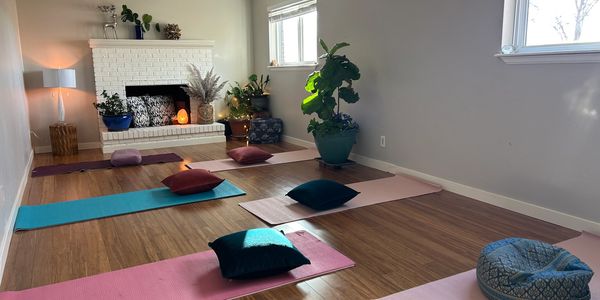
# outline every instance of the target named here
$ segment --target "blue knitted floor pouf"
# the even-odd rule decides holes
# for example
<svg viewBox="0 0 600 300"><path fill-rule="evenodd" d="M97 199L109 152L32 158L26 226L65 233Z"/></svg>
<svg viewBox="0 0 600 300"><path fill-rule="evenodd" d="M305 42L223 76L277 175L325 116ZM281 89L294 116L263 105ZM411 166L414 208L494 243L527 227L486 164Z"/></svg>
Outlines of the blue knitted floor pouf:
<svg viewBox="0 0 600 300"><path fill-rule="evenodd" d="M539 241L516 238L510 238L491 243L484 247L479 258L477 268L477 279L482 292L490 299L498 300L531 299L557 300L562 299L581 299L586 300L591 298L588 284L594 273L587 265L564 249Z"/></svg>

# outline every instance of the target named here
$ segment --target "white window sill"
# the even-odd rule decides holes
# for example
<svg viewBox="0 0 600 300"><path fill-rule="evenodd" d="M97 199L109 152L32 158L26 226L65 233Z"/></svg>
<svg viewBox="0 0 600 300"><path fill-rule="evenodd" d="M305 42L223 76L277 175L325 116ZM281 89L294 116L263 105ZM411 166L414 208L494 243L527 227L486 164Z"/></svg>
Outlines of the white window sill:
<svg viewBox="0 0 600 300"><path fill-rule="evenodd" d="M314 71L318 65L316 64L306 64L304 65L294 65L274 66L267 66L268 70L277 71Z"/></svg>
<svg viewBox="0 0 600 300"><path fill-rule="evenodd" d="M495 55L507 64L551 64L574 63L600 63L600 50L592 51L574 51L546 52L524 53L503 54L499 53Z"/></svg>

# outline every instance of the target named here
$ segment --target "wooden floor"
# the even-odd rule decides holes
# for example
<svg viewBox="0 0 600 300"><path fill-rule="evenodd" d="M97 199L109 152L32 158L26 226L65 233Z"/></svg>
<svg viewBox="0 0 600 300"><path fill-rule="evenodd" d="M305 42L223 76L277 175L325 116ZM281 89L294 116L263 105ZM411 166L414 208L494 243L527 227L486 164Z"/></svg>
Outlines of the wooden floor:
<svg viewBox="0 0 600 300"><path fill-rule="evenodd" d="M438 193L376 205L291 223L276 227L285 231L308 230L354 260L356 267L294 285L290 285L255 295L247 299L370 299L384 296L473 268L480 250L486 243L510 236L532 238L554 243L577 236L576 232L445 191ZM241 202L280 195L299 184L312 179L327 178L349 183L385 177L391 174L358 165L339 170L321 169L315 160L282 165L244 169L217 173L247 191L245 196L193 204L32 231L17 233L13 236L1 290L20 290L134 266L207 250L207 242L225 234L245 229L267 226L237 205ZM185 168L186 162L226 158L226 150L244 145L241 141L216 144L144 151L144 154L175 152L184 157L185 162L95 171L65 175L31 178L22 204L41 204L160 187L163 178ZM97 150L87 150L74 157L54 158L50 155L36 155L33 166L107 158ZM276 152L301 149L290 144L260 146L265 150Z"/></svg>

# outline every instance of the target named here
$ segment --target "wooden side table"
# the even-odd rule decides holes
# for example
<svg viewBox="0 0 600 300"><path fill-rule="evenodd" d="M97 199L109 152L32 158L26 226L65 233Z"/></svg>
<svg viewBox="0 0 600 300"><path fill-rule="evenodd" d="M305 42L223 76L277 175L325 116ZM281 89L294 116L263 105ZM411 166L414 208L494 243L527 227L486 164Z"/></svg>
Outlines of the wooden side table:
<svg viewBox="0 0 600 300"><path fill-rule="evenodd" d="M78 148L77 133L76 128L73 124L63 123L58 123L49 125L52 150L53 155L70 155L78 153Z"/></svg>

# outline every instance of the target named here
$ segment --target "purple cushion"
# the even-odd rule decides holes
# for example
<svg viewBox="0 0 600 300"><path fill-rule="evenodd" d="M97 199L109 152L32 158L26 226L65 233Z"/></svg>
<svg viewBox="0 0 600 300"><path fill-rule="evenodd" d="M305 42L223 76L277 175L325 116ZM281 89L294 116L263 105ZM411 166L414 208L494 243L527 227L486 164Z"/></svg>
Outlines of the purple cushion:
<svg viewBox="0 0 600 300"><path fill-rule="evenodd" d="M142 160L142 156L139 150L133 149L123 149L121 150L117 150L112 153L111 158L111 164L116 167L125 166L137 165L141 164Z"/></svg>

